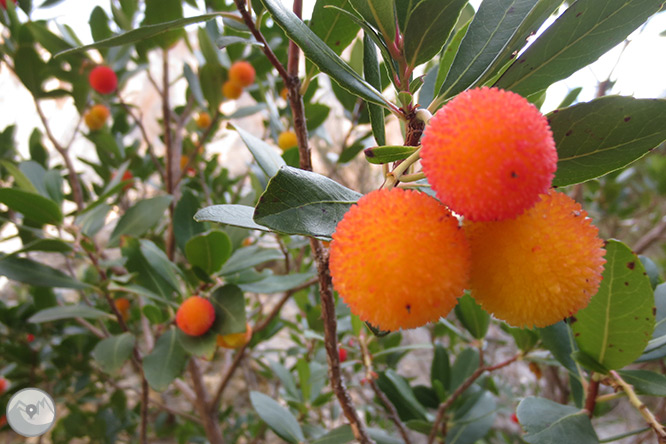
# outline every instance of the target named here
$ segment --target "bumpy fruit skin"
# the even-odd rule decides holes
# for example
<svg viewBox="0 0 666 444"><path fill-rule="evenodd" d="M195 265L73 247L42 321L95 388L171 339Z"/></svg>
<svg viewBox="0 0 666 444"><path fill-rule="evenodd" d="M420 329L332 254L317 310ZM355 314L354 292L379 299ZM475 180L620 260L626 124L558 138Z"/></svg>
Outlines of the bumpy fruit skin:
<svg viewBox="0 0 666 444"><path fill-rule="evenodd" d="M246 87L254 83L256 73L254 68L249 62L243 61L237 61L232 64L229 70L228 76L229 80L242 87Z"/></svg>
<svg viewBox="0 0 666 444"><path fill-rule="evenodd" d="M519 95L509 91L484 87L463 92L438 111L431 119L423 134L421 155L423 170L439 199L455 212L472 221L488 221L514 218L535 204L540 194L545 193L551 185L557 162L557 155L551 130L546 119L535 106Z"/></svg>
<svg viewBox="0 0 666 444"><path fill-rule="evenodd" d="M217 335L216 342L218 346L223 348L234 349L239 348L243 346L248 343L251 339L253 330L250 324L246 323L246 332L228 334L226 335Z"/></svg>
<svg viewBox="0 0 666 444"><path fill-rule="evenodd" d="M298 141L297 136L294 131L288 130L290 131L284 131L279 134L278 139L278 146L284 151L290 148L294 147L298 145Z"/></svg>
<svg viewBox="0 0 666 444"><path fill-rule="evenodd" d="M230 99L238 99L241 95L243 91L242 86L230 80L223 83L222 92L224 96Z"/></svg>
<svg viewBox="0 0 666 444"><path fill-rule="evenodd" d="M200 336L206 333L214 323L215 317L215 311L213 306L209 300L199 296L191 296L182 303L176 314L176 322L179 328L185 333L192 336Z"/></svg>
<svg viewBox="0 0 666 444"><path fill-rule="evenodd" d="M94 90L101 94L109 94L115 91L117 87L118 81L116 73L110 68L104 65L99 65L92 69L89 75L89 83Z"/></svg>
<svg viewBox="0 0 666 444"><path fill-rule="evenodd" d="M203 129L204 129L208 128L211 124L212 120L210 114L206 112L202 112L200 113L199 113L195 121L198 128Z"/></svg>
<svg viewBox="0 0 666 444"><path fill-rule="evenodd" d="M337 226L330 247L330 270L335 288L354 314L383 330L416 328L447 315L457 302L468 282L470 262L469 245L457 220L446 207L433 198L419 192L393 188L373 191L360 199L344 216Z"/></svg>
<svg viewBox="0 0 666 444"><path fill-rule="evenodd" d="M516 327L544 327L555 323L573 314L586 306L599 287L605 262L603 242L598 236L598 231L579 204L565 194L552 190L541 196L536 205L515 219L496 222L465 222L464 226L472 251L472 272L470 284L471 294L488 312Z"/></svg>
<svg viewBox="0 0 666 444"><path fill-rule="evenodd" d="M103 128L106 122L110 115L110 110L105 105L101 104L94 104L89 111L84 114L84 120L86 124L90 130L95 131Z"/></svg>

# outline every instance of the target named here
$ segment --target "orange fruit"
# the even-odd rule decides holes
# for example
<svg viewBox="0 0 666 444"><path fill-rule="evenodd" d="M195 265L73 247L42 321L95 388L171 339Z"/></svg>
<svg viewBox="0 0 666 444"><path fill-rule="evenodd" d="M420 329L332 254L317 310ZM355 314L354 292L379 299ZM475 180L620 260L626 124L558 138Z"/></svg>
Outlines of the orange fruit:
<svg viewBox="0 0 666 444"><path fill-rule="evenodd" d="M224 96L230 99L238 99L241 95L243 91L243 87L236 83L232 81L226 81L222 87L222 91Z"/></svg>
<svg viewBox="0 0 666 444"><path fill-rule="evenodd" d="M423 133L421 155L423 170L438 198L455 212L472 221L488 221L514 218L535 204L541 194L547 192L552 182L557 162L557 155L553 138L547 120L536 107L518 94L494 88L484 87L463 92L438 111L430 120Z"/></svg>
<svg viewBox="0 0 666 444"><path fill-rule="evenodd" d="M235 61L231 66L228 73L229 80L242 87L246 87L254 83L256 73L254 68L249 62L245 61Z"/></svg>
<svg viewBox="0 0 666 444"><path fill-rule="evenodd" d="M213 305L209 300L199 296L191 296L182 303L178 309L176 315L176 322L178 327L185 333L192 336L199 336L205 334L213 324L215 319L215 311Z"/></svg>
<svg viewBox="0 0 666 444"><path fill-rule="evenodd" d="M290 148L298 146L298 139L296 134L294 131L288 130L289 131L284 131L279 134L278 141L278 146L284 151Z"/></svg>
<svg viewBox="0 0 666 444"><path fill-rule="evenodd" d="M84 121L90 130L95 131L103 128L106 122L110 115L110 111L109 108L102 104L94 104L84 115Z"/></svg>
<svg viewBox="0 0 666 444"><path fill-rule="evenodd" d="M383 330L393 330L418 327L446 316L455 305L468 283L470 260L469 246L456 217L443 205L435 199L423 193L395 188L376 190L362 197L344 216L337 226L330 247L330 270L334 286L351 311L362 319Z"/></svg>
<svg viewBox="0 0 666 444"><path fill-rule="evenodd" d="M248 343L251 339L253 330L249 323L246 323L246 332L228 334L226 335L217 335L216 342L219 347L234 349L239 348L243 346Z"/></svg>
<svg viewBox="0 0 666 444"><path fill-rule="evenodd" d="M210 114L206 112L202 112L197 115L195 122L198 128L203 129L204 129L208 128L211 124L212 120Z"/></svg>
<svg viewBox="0 0 666 444"><path fill-rule="evenodd" d="M470 283L471 294L484 309L509 324L518 327L544 327L555 323L575 313L586 306L599 287L604 267L604 243L598 236L598 231L579 204L565 194L552 190L542 195L536 205L516 218L497 222L465 222L464 227L472 250L472 269Z"/></svg>
<svg viewBox="0 0 666 444"><path fill-rule="evenodd" d="M121 314L124 320L126 320L129 318L130 302L129 300L123 297L122 297L115 299L114 303L116 307Z"/></svg>

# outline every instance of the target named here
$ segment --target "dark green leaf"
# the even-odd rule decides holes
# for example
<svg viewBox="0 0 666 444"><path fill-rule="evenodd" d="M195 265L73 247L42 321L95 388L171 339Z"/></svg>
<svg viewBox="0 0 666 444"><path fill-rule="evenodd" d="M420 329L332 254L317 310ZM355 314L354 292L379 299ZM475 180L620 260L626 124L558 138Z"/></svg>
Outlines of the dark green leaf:
<svg viewBox="0 0 666 444"><path fill-rule="evenodd" d="M312 17L309 24L311 30L328 46L338 55L351 43L358 33L359 26L352 21L342 12L334 8L326 7L331 5L351 11L349 0L317 0L313 10ZM312 77L312 72L308 71L308 77Z"/></svg>
<svg viewBox="0 0 666 444"><path fill-rule="evenodd" d="M5 276L9 279L35 286L82 289L90 288L89 285L74 279L58 270L37 262L24 258L13 256L6 256L0 259L0 275Z"/></svg>
<svg viewBox="0 0 666 444"><path fill-rule="evenodd" d="M187 356L181 345L177 338L175 327L172 327L159 337L153 350L143 358L143 368L145 377L150 387L157 391L164 391L174 379L180 375L187 360Z"/></svg>
<svg viewBox="0 0 666 444"><path fill-rule="evenodd" d="M592 426L586 411L564 405L543 398L529 397L522 400L518 406L517 411L518 420L527 434L522 439L531 444L545 444L574 442L578 444L598 444L599 440Z"/></svg>
<svg viewBox="0 0 666 444"><path fill-rule="evenodd" d="M205 100L199 77L197 76L189 65L186 62L183 66L183 73L188 83L189 89L191 93L194 97L200 107L204 109L206 108Z"/></svg>
<svg viewBox="0 0 666 444"><path fill-rule="evenodd" d="M453 391L459 387L480 365L479 353L474 348L466 348L460 353L458 355L451 370L451 380L449 390Z"/></svg>
<svg viewBox="0 0 666 444"><path fill-rule="evenodd" d="M594 358L582 351L578 350L571 355L574 360L588 370L594 372L601 374L607 374L610 370L601 364Z"/></svg>
<svg viewBox="0 0 666 444"><path fill-rule="evenodd" d="M365 81L294 14L290 11L278 0L261 0L277 23L284 29L287 36L295 42L303 51L306 56L323 72L327 74L341 86L350 92L369 101L391 108L390 102L386 99L374 88Z"/></svg>
<svg viewBox="0 0 666 444"><path fill-rule="evenodd" d="M446 439L446 444L472 444L476 443L484 437L490 430L496 418L497 404L494 396L489 392L485 391L478 397L471 400L474 404L467 410L466 406L461 407L460 411L465 411L464 415L454 418L452 427L448 431Z"/></svg>
<svg viewBox="0 0 666 444"><path fill-rule="evenodd" d="M354 436L350 426L347 423L334 429L329 431L329 432L313 441L312 440L312 444L345 444L354 441Z"/></svg>
<svg viewBox="0 0 666 444"><path fill-rule="evenodd" d="M231 255L232 251L231 241L225 232L216 230L193 237L186 243L185 254L188 261L191 265L201 268L206 274L210 275L215 273L220 270L223 265Z"/></svg>
<svg viewBox="0 0 666 444"><path fill-rule="evenodd" d="M363 72L365 80L379 91L382 91L379 61L375 45L370 37L364 32L363 45L364 52L363 55ZM366 102L368 109L372 130L375 140L378 145L385 145L385 129L384 110L379 106L370 102Z"/></svg>
<svg viewBox="0 0 666 444"><path fill-rule="evenodd" d="M40 311L31 316L27 322L40 323L66 319L79 318L98 319L104 317L111 318L110 314L86 305L67 305L48 308Z"/></svg>
<svg viewBox="0 0 666 444"><path fill-rule="evenodd" d="M490 321L490 316L469 294L465 294L458 300L458 304L454 308L456 316L467 330L471 333L474 338L481 339L486 336Z"/></svg>
<svg viewBox="0 0 666 444"><path fill-rule="evenodd" d="M250 151L260 167L268 177L273 177L278 171L281 166L285 165L284 161L278 153L277 149L258 138L249 132L237 126L229 125L229 126L237 131L243 141Z"/></svg>
<svg viewBox="0 0 666 444"><path fill-rule="evenodd" d="M619 370L618 373L624 381L633 386L633 387L638 394L653 396L666 397L666 375L646 370Z"/></svg>
<svg viewBox="0 0 666 444"><path fill-rule="evenodd" d="M66 253L72 251L72 246L68 243L62 240L58 239L45 239L39 238L34 241L24 245L21 249L16 251L12 252L12 255L15 255L19 253L31 251L56 252L61 253Z"/></svg>
<svg viewBox="0 0 666 444"><path fill-rule="evenodd" d="M203 358L211 361L217 348L217 337L218 333L211 327L207 332L199 336L192 336L185 333L181 330L177 329L176 334L181 347L189 355Z"/></svg>
<svg viewBox="0 0 666 444"><path fill-rule="evenodd" d="M232 274L269 261L284 259L283 253L276 249L268 249L255 246L249 246L235 251L231 257L224 265L220 274L224 276Z"/></svg>
<svg viewBox="0 0 666 444"><path fill-rule="evenodd" d="M632 362L642 354L654 329L655 320L653 291L640 261L630 249L619 241L612 240L607 243L605 256L607 261L598 293L593 297L587 307L577 312L575 316L577 320L572 326L576 341L581 351L585 353L610 370L621 368Z"/></svg>
<svg viewBox="0 0 666 444"><path fill-rule="evenodd" d="M396 21L394 5L394 1L380 0L349 0L353 7L361 16L381 33L385 41L391 42L395 39L396 33L395 25Z"/></svg>
<svg viewBox="0 0 666 444"><path fill-rule="evenodd" d="M385 164L405 159L415 152L419 147L410 146L394 145L392 146L380 146L368 148L364 150L365 157L368 162L374 164Z"/></svg>
<svg viewBox="0 0 666 444"><path fill-rule="evenodd" d="M148 253L151 257L152 263L145 257L142 250L146 250L137 238L127 237L121 248L122 255L126 258L125 266L129 272L135 274L134 282L146 288L158 295L165 300L170 300L174 292L179 290L177 283L167 281L162 275L170 272L164 269L169 268L169 264L164 265L164 258L154 257Z"/></svg>
<svg viewBox="0 0 666 444"><path fill-rule="evenodd" d="M244 291L263 294L268 294L279 293L287 291L297 287L303 284L315 276L313 273L292 273L287 275L273 275L259 281L250 283L242 284L240 286Z"/></svg>
<svg viewBox="0 0 666 444"><path fill-rule="evenodd" d="M217 64L205 64L199 68L199 83L204 97L208 103L208 109L218 109L224 98L221 87L225 79L225 72L221 65Z"/></svg>
<svg viewBox="0 0 666 444"><path fill-rule="evenodd" d="M199 201L193 192L189 188L184 188L181 196L174 210L174 232L177 244L181 251L185 252L185 245L189 239L196 235L206 231L206 224L199 223L193 219L200 205Z"/></svg>
<svg viewBox="0 0 666 444"><path fill-rule="evenodd" d="M91 237L98 233L104 226L106 222L106 218L111 209L109 205L102 203L91 210L77 216L76 220L76 224L80 226L82 233L86 236Z"/></svg>
<svg viewBox="0 0 666 444"><path fill-rule="evenodd" d="M302 401L303 399L301 392L297 389L295 380L291 372L280 363L275 361L270 361L270 367L273 372L278 378L286 390L286 394L294 400Z"/></svg>
<svg viewBox="0 0 666 444"><path fill-rule="evenodd" d="M548 327L536 329L539 333L543 346L550 351L557 360L572 374L577 375L578 373L575 362L570 356L577 348L570 327L563 321L561 321Z"/></svg>
<svg viewBox="0 0 666 444"><path fill-rule="evenodd" d="M416 398L409 384L402 377L392 370L388 370L377 379L377 383L382 391L387 395L398 411L399 415L402 420L419 419L423 420L427 418L427 413L424 406L421 405Z"/></svg>
<svg viewBox="0 0 666 444"><path fill-rule="evenodd" d="M547 116L549 120L558 152L558 166L553 183L556 186L566 186L595 178L623 167L643 156L666 139L666 126L662 124L666 119L666 99L635 99L631 97L608 96L554 111Z"/></svg>
<svg viewBox="0 0 666 444"><path fill-rule="evenodd" d="M200 222L204 221L213 222L244 228L265 231L271 231L270 229L254 222L253 217L255 209L253 207L242 205L227 204L223 205L215 205L204 208L198 211L194 216L194 220Z"/></svg>
<svg viewBox="0 0 666 444"><path fill-rule="evenodd" d="M157 223L164 218L164 215L172 200L172 196L168 195L164 195L139 201L135 205L128 209L125 213L119 220L110 237L109 242L109 246L116 246L122 235L137 236L141 236Z"/></svg>
<svg viewBox="0 0 666 444"><path fill-rule="evenodd" d="M288 234L300 234L310 236L330 237L334 231L336 226L352 204L356 202L362 195L341 185L326 177L315 173L289 167L282 167L270 181L255 210L254 221L276 231Z"/></svg>
<svg viewBox="0 0 666 444"><path fill-rule="evenodd" d="M253 407L258 414L277 435L288 442L296 444L305 441L302 429L294 416L284 407L270 397L255 391L251 391L250 396L251 402Z"/></svg>
<svg viewBox="0 0 666 444"><path fill-rule="evenodd" d="M434 387L435 381L438 381L443 389L448 389L450 382L450 365L448 352L446 350L442 345L438 344L434 348L433 360L431 366L431 383Z"/></svg>
<svg viewBox="0 0 666 444"><path fill-rule="evenodd" d="M0 188L0 203L4 203L12 210L22 214L28 219L40 224L50 224L57 225L61 223L63 219L62 213L58 205L53 201L41 195L19 189L9 188Z"/></svg>
<svg viewBox="0 0 666 444"><path fill-rule="evenodd" d="M180 286L176 274L179 270L176 265L169 260L165 252L160 249L155 243L147 239L139 239L140 251L147 262L171 288L174 292L179 292Z"/></svg>
<svg viewBox="0 0 666 444"><path fill-rule="evenodd" d="M225 12L217 12L191 17L179 19L167 22L149 25L144 25L135 29L113 37L99 41L93 44L82 46L58 53L53 57L59 57L73 52L89 50L90 49L107 48L136 43L159 35L168 31L178 29L190 24L207 21L226 14Z"/></svg>
<svg viewBox="0 0 666 444"><path fill-rule="evenodd" d="M622 41L651 15L659 10L662 5L662 0L578 0L571 5L509 68L499 79L495 86L513 91L525 96L544 89L556 81L567 77L590 63Z"/></svg>
<svg viewBox="0 0 666 444"><path fill-rule="evenodd" d="M526 352L531 350L535 346L538 341L539 337L538 333L534 330L525 328L513 327L505 324L502 325L502 329L509 333L515 339L516 345L521 351Z"/></svg>
<svg viewBox="0 0 666 444"><path fill-rule="evenodd" d="M222 335L246 332L245 300L243 292L235 285L228 284L218 288L212 293L211 300L215 308L216 316L215 323L211 329L216 333Z"/></svg>
<svg viewBox="0 0 666 444"><path fill-rule="evenodd" d="M8 160L4 159L0 159L0 166L6 168L14 180L14 185L19 187L21 190L32 193L36 194L39 192L35 186L25 173L16 165L12 162Z"/></svg>
<svg viewBox="0 0 666 444"><path fill-rule="evenodd" d="M105 373L113 373L120 369L127 359L131 356L135 343L135 336L129 332L107 338L99 342L92 351L92 355Z"/></svg>
<svg viewBox="0 0 666 444"><path fill-rule="evenodd" d="M32 46L27 46L23 45L19 47L14 56L14 71L21 81L26 87L35 97L40 97L43 93L42 88L43 76L46 71L46 65L37 52Z"/></svg>
<svg viewBox="0 0 666 444"><path fill-rule="evenodd" d="M364 146L360 141L356 141L350 146L345 148L340 155L338 159L338 163L345 163L351 161L355 158L357 154L363 150Z"/></svg>
<svg viewBox="0 0 666 444"><path fill-rule="evenodd" d="M458 19L461 11L467 2L466 0L422 0L411 13L407 20L404 36L404 53L408 66L415 67L431 59L441 50ZM384 0L383 3L391 3Z"/></svg>
<svg viewBox="0 0 666 444"><path fill-rule="evenodd" d="M666 283L662 283L655 288L654 293L656 313L656 319L655 328L652 337L647 346L643 356L638 361L646 361L654 359L658 359L666 356Z"/></svg>
<svg viewBox="0 0 666 444"><path fill-rule="evenodd" d="M110 38L113 34L109 26L109 19L104 10L104 9L97 5L93 10L90 16L89 22L91 34L95 41L99 41Z"/></svg>

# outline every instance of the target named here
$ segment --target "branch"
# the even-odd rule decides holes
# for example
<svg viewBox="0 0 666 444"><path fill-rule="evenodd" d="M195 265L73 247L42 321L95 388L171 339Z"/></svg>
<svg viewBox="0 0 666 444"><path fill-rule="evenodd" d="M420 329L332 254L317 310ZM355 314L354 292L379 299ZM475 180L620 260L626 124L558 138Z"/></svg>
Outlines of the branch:
<svg viewBox="0 0 666 444"><path fill-rule="evenodd" d="M194 357L189 359L189 369L196 395L195 406L202 420L206 435L211 444L223 444L224 440L220 430L215 411L210 411L208 407L207 392L203 382L203 377L200 369Z"/></svg>
<svg viewBox="0 0 666 444"><path fill-rule="evenodd" d="M584 408L588 413L590 419L594 416L594 412L596 404L600 382L598 378L594 372L590 376L590 381L587 388Z"/></svg>
<svg viewBox="0 0 666 444"><path fill-rule="evenodd" d="M648 248L656 241L666 234L666 218L663 218L660 222L638 240L634 245L633 251L637 254L644 252Z"/></svg>

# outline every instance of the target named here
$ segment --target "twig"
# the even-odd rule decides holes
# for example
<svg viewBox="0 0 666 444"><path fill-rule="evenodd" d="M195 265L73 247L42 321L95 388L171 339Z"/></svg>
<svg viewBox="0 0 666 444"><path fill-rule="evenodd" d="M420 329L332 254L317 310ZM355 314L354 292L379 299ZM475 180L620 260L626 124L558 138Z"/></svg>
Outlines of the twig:
<svg viewBox="0 0 666 444"><path fill-rule="evenodd" d="M588 416L591 418L593 417L597 399L600 382L596 374L592 372L590 376L590 381L587 388L586 394L585 405L584 409L588 412Z"/></svg>
<svg viewBox="0 0 666 444"><path fill-rule="evenodd" d="M226 370L222 378L218 387L215 391L215 394L212 400L209 404L208 407L210 411L218 411L222 396L232 376L236 370L239 366L244 356L248 344L245 344L237 350L232 362Z"/></svg>
<svg viewBox="0 0 666 444"><path fill-rule="evenodd" d="M208 407L207 391L203 383L203 377L200 369L194 357L189 359L189 369L193 384L194 390L196 394L195 406L202 420L206 435L211 444L220 444L224 443L217 419L216 410L211 411Z"/></svg>
<svg viewBox="0 0 666 444"><path fill-rule="evenodd" d="M660 222L638 240L634 245L633 251L637 254L642 253L656 241L666 234L666 218L663 218Z"/></svg>
<svg viewBox="0 0 666 444"><path fill-rule="evenodd" d="M147 435L148 414L149 396L149 388L148 383L145 377L143 377L142 384L142 395L141 414L140 437L140 442L143 444L148 444Z"/></svg>
<svg viewBox="0 0 666 444"><path fill-rule="evenodd" d="M647 406L638 398L632 386L623 380L616 371L612 370L610 372L616 387L624 391L627 395L630 402L640 413L646 421L649 426L654 430L660 444L666 443L666 430L663 425L659 423Z"/></svg>

